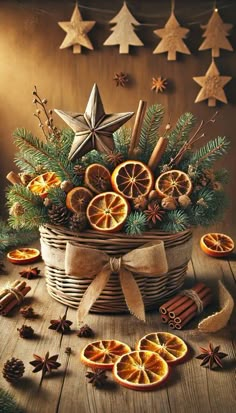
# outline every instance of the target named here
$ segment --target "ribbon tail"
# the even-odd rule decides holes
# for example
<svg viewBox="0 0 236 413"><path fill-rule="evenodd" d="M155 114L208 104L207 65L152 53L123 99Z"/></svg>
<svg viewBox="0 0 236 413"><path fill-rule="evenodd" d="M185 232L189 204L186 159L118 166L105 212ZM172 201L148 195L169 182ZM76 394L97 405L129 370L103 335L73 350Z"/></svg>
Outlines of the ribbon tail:
<svg viewBox="0 0 236 413"><path fill-rule="evenodd" d="M81 300L79 305L77 314L78 320L79 323L84 320L90 309L97 299L103 290L110 276L110 270L108 269L102 269L98 274L93 280L87 289Z"/></svg>
<svg viewBox="0 0 236 413"><path fill-rule="evenodd" d="M121 268L120 273L120 282L122 289L126 302L127 305L131 313L137 318L143 321L145 321L145 312L144 305L141 293L137 284L131 272Z"/></svg>

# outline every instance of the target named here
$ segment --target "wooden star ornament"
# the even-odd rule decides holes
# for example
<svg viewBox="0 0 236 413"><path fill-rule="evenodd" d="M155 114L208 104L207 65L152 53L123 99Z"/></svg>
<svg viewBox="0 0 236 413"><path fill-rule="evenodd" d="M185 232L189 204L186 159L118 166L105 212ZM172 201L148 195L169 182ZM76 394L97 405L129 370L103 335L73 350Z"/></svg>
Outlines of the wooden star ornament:
<svg viewBox="0 0 236 413"><path fill-rule="evenodd" d="M76 4L70 21L66 22L58 22L58 25L67 33L65 38L60 46L60 50L66 48L73 46L73 53L77 54L81 54L81 46L85 47L93 51L93 46L90 40L86 34L92 29L96 22L94 21L83 21L77 4Z"/></svg>
<svg viewBox="0 0 236 413"><path fill-rule="evenodd" d="M172 61L176 60L176 53L178 52L186 54L191 54L188 48L183 40L186 36L189 31L189 29L181 27L178 22L173 11L172 11L170 16L164 28L160 29L154 31L154 35L155 34L162 39L156 48L154 49L153 54L158 54L168 52L167 60Z"/></svg>
<svg viewBox="0 0 236 413"><path fill-rule="evenodd" d="M221 76L215 63L213 59L211 64L206 73L205 76L193 77L193 80L199 84L202 88L195 99L195 104L202 101L208 99L208 106L212 107L216 106L216 99L224 103L228 103L223 87L233 78L230 76Z"/></svg>
<svg viewBox="0 0 236 413"><path fill-rule="evenodd" d="M69 113L55 109L55 111L71 128L75 133L75 135L68 158L71 161L81 157L93 149L103 153L110 154L114 148L113 133L125 123L129 119L133 116L134 112L106 114L104 110L103 106L97 85L94 83L87 105L86 109L84 114L78 113Z"/></svg>

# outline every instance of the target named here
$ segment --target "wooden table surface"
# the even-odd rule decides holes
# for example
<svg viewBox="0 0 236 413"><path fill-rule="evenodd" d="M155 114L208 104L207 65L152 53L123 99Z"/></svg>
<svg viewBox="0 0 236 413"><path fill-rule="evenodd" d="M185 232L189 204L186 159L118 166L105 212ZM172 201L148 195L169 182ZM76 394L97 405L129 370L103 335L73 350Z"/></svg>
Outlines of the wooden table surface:
<svg viewBox="0 0 236 413"><path fill-rule="evenodd" d="M10 385L0 374L0 387L9 390L27 413L119 413L123 412L136 413L236 413L236 405L235 368L236 364L235 349L236 316L235 311L227 327L214 334L198 333L197 325L202 316L188 324L178 335L188 343L190 351L190 360L171 369L171 375L165 386L151 392L138 392L121 387L112 380L112 374L108 373L109 380L105 388L98 389L89 384L85 376L87 369L80 361L80 351L91 339L79 338L76 333L76 310L63 306L50 297L46 290L44 274L44 263L36 263L41 269L41 278L28 281L32 289L25 300L25 304L30 304L39 315L37 319L25 322L34 328L36 335L32 340L20 338L17 329L22 326L24 319L16 310L9 316L0 318L1 332L0 344L1 370L5 361L13 356L23 360L25 367L24 377L15 385ZM222 281L234 297L236 297L236 265L235 254L228 259L220 260L208 257L199 248L199 232L195 233L192 260L189 265L185 286L190 287L197 281L205 282L214 289L216 300L205 313L203 317L217 310L217 291L218 279ZM128 314L115 316L90 314L86 321L94 330L96 339L116 338L127 343L132 347L138 339L149 332L160 331L168 331L168 327L160 322L158 310L147 314L147 322L144 324ZM199 346L206 347L209 342L221 346L221 350L229 355L223 361L224 369L211 370L200 366L200 361L195 358L199 351ZM41 373L33 374L30 362L34 353L43 356L48 350L51 355L59 354L58 362L63 366L45 379L39 388ZM73 321L74 332L63 336L48 328L50 321L64 314L67 309L67 318ZM0 288L8 281L12 281L19 277L19 272L23 268L6 262L6 274L0 276ZM69 357L65 352L67 346L73 350Z"/></svg>

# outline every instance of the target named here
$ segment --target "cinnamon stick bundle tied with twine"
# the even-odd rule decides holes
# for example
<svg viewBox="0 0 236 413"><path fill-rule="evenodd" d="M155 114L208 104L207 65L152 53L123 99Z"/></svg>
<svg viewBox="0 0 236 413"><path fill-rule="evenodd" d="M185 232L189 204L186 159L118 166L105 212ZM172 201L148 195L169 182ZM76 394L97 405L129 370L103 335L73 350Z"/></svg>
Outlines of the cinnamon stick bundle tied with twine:
<svg viewBox="0 0 236 413"><path fill-rule="evenodd" d="M188 290L184 290L165 303L158 309L161 314L161 319L163 323L168 323L169 327L173 329L182 329L190 320L203 312L204 308L212 302L212 290L203 283L199 283L192 288Z"/></svg>
<svg viewBox="0 0 236 413"><path fill-rule="evenodd" d="M24 299L25 295L27 295L31 288L30 286L27 286L25 281L17 280L10 284L8 283L0 292L0 315L6 316L10 311L18 305L20 305Z"/></svg>

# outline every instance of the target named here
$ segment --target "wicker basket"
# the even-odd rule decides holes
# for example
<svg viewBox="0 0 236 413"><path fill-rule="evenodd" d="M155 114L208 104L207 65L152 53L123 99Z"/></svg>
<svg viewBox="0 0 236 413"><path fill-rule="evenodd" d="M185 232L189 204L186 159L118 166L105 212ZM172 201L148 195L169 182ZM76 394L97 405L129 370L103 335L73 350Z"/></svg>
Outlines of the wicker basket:
<svg viewBox="0 0 236 413"><path fill-rule="evenodd" d="M91 282L91 278L80 278L66 275L64 266L66 245L68 241L77 245L81 245L106 252L110 256L120 256L151 241L161 240L164 242L166 255L168 264L168 272L164 275L156 277L147 277L136 275L134 276L140 290L146 310L152 309L163 302L170 296L180 289L183 284L188 262L191 256L192 246L192 232L188 230L175 234L171 234L153 230L145 233L140 236L136 236L130 237L122 233L110 234L99 233L92 230L88 230L82 233L76 233L64 228L48 225L40 226L42 256L45 263L45 271L47 287L49 294L55 299L62 303L71 307L78 308L80 301ZM114 313L127 312L128 310L119 281L117 274L111 274L110 278L101 294L90 311L101 313L107 312Z"/></svg>

